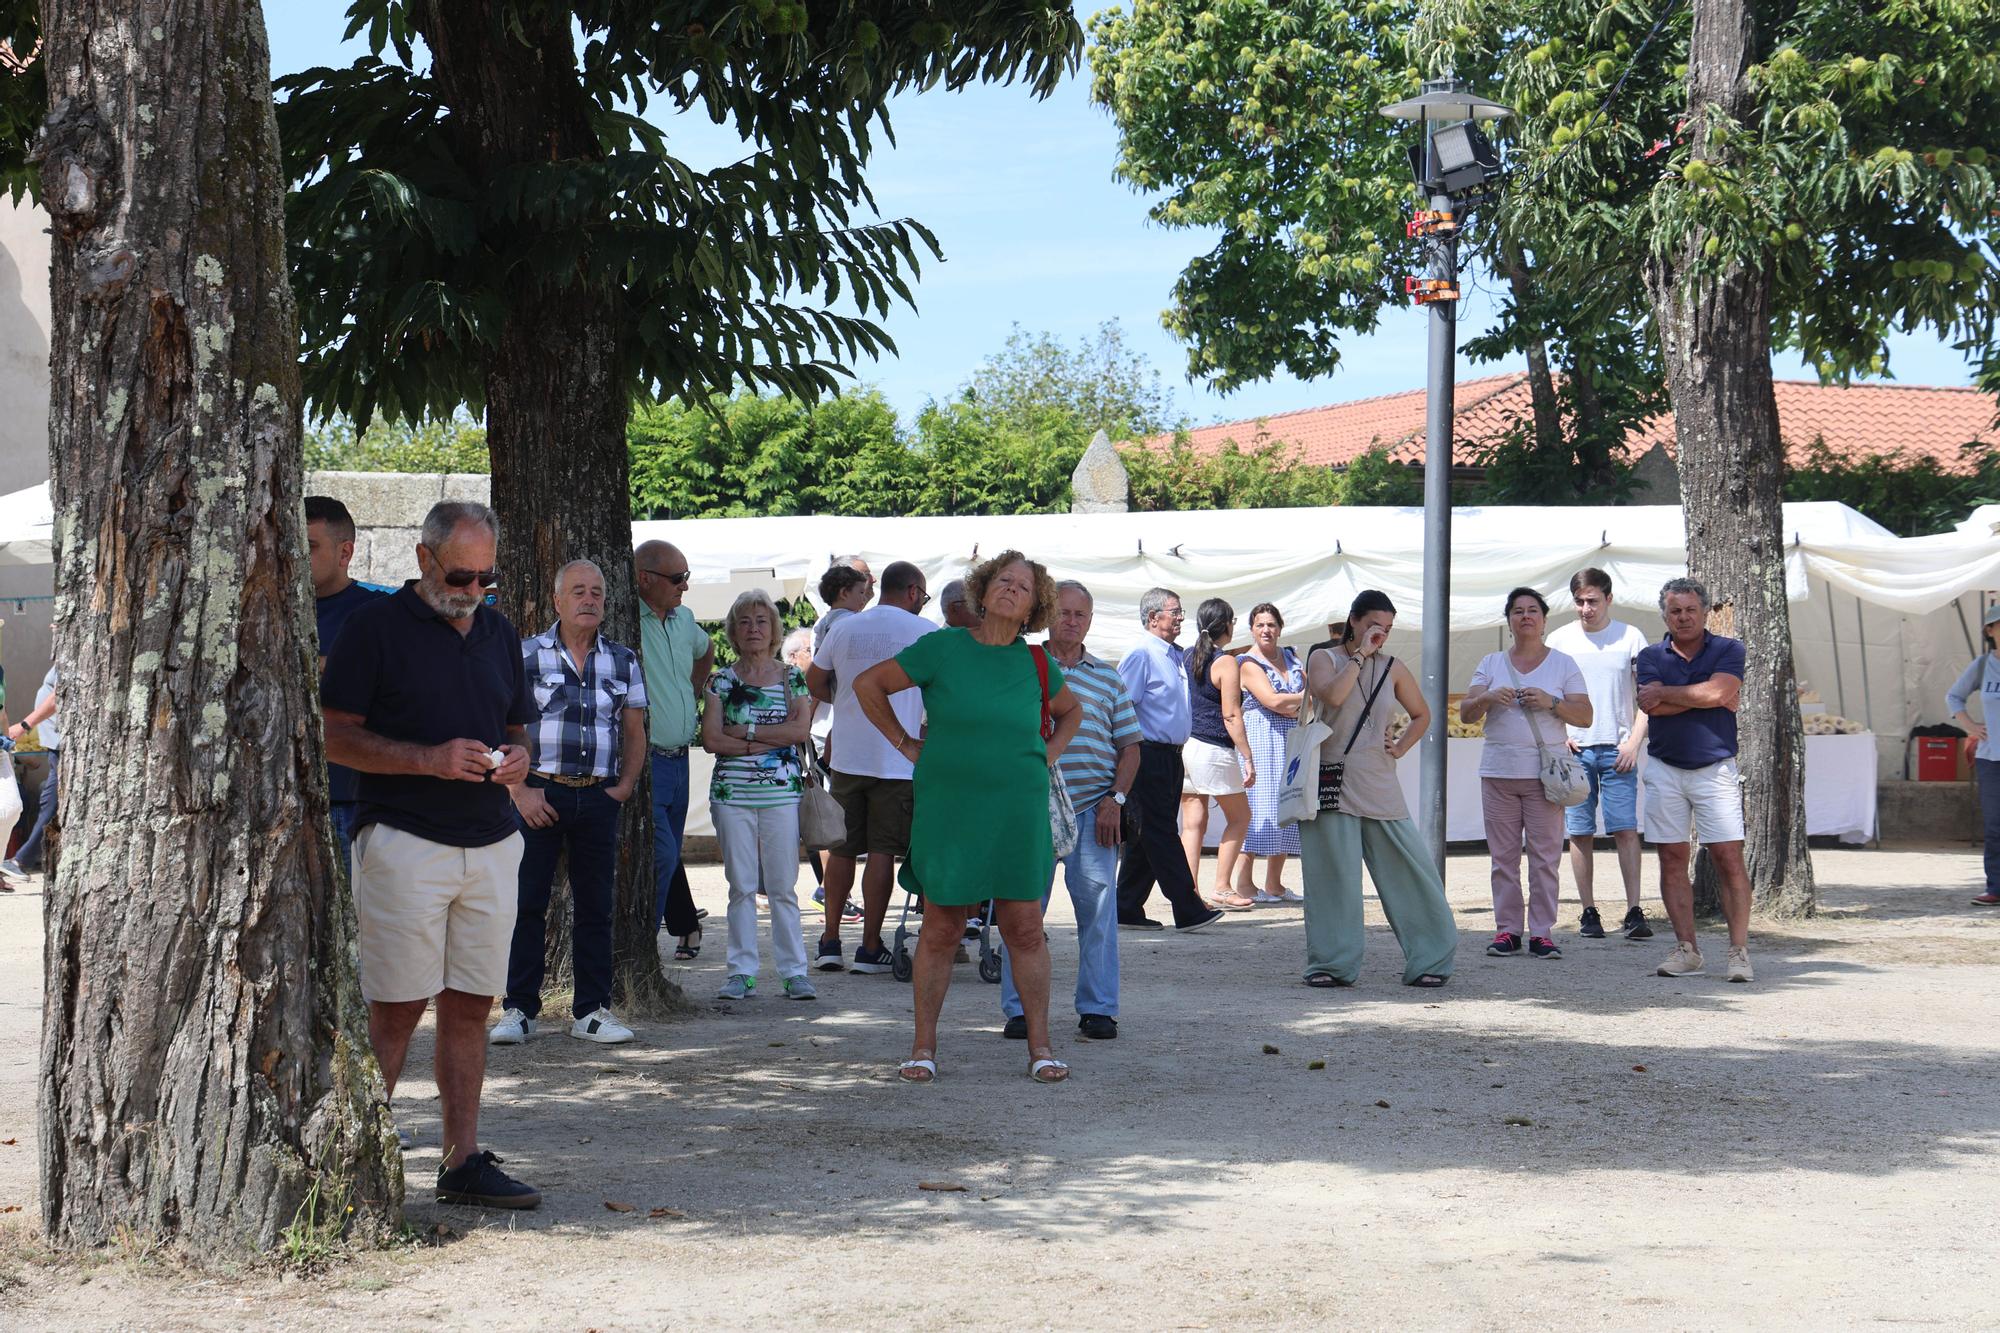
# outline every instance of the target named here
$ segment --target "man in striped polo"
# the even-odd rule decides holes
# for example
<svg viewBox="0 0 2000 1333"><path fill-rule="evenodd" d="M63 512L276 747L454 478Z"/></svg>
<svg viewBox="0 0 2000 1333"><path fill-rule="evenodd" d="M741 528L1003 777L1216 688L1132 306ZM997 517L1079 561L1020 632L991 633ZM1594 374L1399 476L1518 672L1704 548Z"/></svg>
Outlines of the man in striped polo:
<svg viewBox="0 0 2000 1333"><path fill-rule="evenodd" d="M1142 734L1134 707L1117 670L1086 652L1084 642L1092 622L1093 598L1081 583L1066 580L1058 585L1057 609L1045 647L1062 668L1070 690L1083 706L1083 722L1057 766L1077 813L1079 836L1075 849L1061 861L1076 920L1079 960L1075 1000L1081 1034L1086 1038L1108 1040L1117 1037L1119 970L1117 947L1115 882L1124 808L1139 767ZM1025 1040L1028 1031L1009 963L1004 960L1002 995L1006 1038Z"/></svg>

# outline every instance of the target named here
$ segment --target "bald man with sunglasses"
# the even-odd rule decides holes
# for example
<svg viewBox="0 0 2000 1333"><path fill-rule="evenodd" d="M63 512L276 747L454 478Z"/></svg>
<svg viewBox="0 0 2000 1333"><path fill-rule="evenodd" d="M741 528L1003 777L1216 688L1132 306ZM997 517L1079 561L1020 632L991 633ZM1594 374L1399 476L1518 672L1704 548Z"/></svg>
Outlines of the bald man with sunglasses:
<svg viewBox="0 0 2000 1333"><path fill-rule="evenodd" d="M663 924L681 940L676 957L687 961L698 953L700 929L680 863L689 803L689 750L699 731L698 704L714 666L713 644L682 602L691 576L686 557L670 543L651 539L639 545L634 552L635 579L641 602L641 658L647 705L647 723L654 823L655 929Z"/></svg>

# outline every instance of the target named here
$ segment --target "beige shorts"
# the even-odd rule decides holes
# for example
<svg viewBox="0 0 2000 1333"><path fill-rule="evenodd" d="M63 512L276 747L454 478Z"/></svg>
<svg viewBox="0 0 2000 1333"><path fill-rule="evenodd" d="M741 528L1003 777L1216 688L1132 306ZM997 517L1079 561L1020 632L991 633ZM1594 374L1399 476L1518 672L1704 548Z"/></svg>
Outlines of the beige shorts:
<svg viewBox="0 0 2000 1333"><path fill-rule="evenodd" d="M1245 793L1244 778L1240 758L1233 748L1218 746L1203 740L1191 738L1183 746L1183 795L1215 796Z"/></svg>
<svg viewBox="0 0 2000 1333"><path fill-rule="evenodd" d="M524 841L518 832L485 847L462 848L434 842L385 824L372 823L354 841L353 892L358 920L360 983L364 998L372 1002L404 1002L430 999L445 988L477 996L505 995L512 938L518 903L518 873Z"/></svg>
<svg viewBox="0 0 2000 1333"><path fill-rule="evenodd" d="M1681 769L1658 759L1646 766L1643 780L1645 803L1644 838L1656 844L1686 844L1692 835L1701 844L1740 842L1745 838L1742 781L1737 761L1732 758L1697 769Z"/></svg>

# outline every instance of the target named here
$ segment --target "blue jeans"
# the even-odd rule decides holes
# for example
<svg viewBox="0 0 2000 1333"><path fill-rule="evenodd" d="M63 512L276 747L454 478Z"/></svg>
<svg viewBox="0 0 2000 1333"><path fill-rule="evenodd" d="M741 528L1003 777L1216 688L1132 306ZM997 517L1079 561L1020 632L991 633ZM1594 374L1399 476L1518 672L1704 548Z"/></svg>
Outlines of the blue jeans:
<svg viewBox="0 0 2000 1333"><path fill-rule="evenodd" d="M23 870L32 872L40 870L45 832L57 806L60 752L55 750L46 751L48 764L46 776L41 787L36 815L31 831L20 847L14 859Z"/></svg>
<svg viewBox="0 0 2000 1333"><path fill-rule="evenodd" d="M511 946L505 1007L519 1009L530 1018L539 1016L546 955L546 914L559 859L566 849L573 906L574 1017L581 1018L611 1004L613 979L612 928L618 824L622 807L605 793L604 786L574 788L530 778L557 814L555 823L545 828L521 827L523 850L519 868L518 911Z"/></svg>
<svg viewBox="0 0 2000 1333"><path fill-rule="evenodd" d="M1987 893L2000 893L2000 760L1975 759L1975 770L1983 820L1985 885Z"/></svg>
<svg viewBox="0 0 2000 1333"><path fill-rule="evenodd" d="M653 923L656 934L664 920L670 890L681 863L681 853L689 804L689 760L686 754L670 758L653 752L650 756L654 831L653 864L656 886L656 897Z"/></svg>
<svg viewBox="0 0 2000 1333"><path fill-rule="evenodd" d="M341 864L352 884L353 866L352 838L355 832L354 822L358 811L358 801L332 801L330 805L331 820Z"/></svg>
<svg viewBox="0 0 2000 1333"><path fill-rule="evenodd" d="M1097 802L1076 811L1080 836L1076 848L1060 861L1075 913L1079 960L1074 1002L1078 1015L1118 1016L1119 966L1116 929L1117 902L1115 893L1119 848L1098 845L1095 820ZM1003 1013L1011 1019L1024 1013L1010 965L1003 947L1002 997ZM1046 913L1049 897L1045 893L1041 906Z"/></svg>
<svg viewBox="0 0 2000 1333"><path fill-rule="evenodd" d="M1604 831L1607 835L1637 829L1638 775L1637 768L1621 773L1616 771L1617 745L1601 744L1583 747L1575 756L1590 783L1590 796L1586 801L1566 809L1564 816L1565 832L1569 837L1592 837L1597 833L1598 813L1601 805Z"/></svg>

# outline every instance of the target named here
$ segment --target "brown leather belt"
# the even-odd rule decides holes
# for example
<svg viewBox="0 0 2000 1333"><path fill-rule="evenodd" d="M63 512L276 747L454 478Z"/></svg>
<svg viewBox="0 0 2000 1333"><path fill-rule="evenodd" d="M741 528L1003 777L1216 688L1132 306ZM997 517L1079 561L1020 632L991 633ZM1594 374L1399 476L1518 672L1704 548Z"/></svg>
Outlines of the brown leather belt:
<svg viewBox="0 0 2000 1333"><path fill-rule="evenodd" d="M559 774L537 773L536 776L548 782L571 788L587 788L605 783L609 779L599 776L575 776Z"/></svg>

